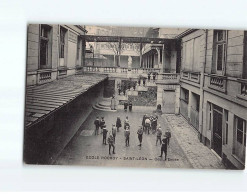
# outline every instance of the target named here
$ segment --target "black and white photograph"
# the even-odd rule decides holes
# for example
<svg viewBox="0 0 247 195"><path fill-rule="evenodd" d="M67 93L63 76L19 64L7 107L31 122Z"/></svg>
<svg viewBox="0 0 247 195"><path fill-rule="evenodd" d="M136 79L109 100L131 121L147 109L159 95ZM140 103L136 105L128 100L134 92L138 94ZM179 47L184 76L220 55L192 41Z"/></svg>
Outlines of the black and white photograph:
<svg viewBox="0 0 247 195"><path fill-rule="evenodd" d="M245 168L247 104L247 32L238 30L177 28L168 28L72 25L50 24L28 24L27 29L27 51L24 150L24 164L64 165L115 166L159 168L225 169L236 169L241 170Z"/></svg>
<svg viewBox="0 0 247 195"><path fill-rule="evenodd" d="M247 0L89 0L21 0L0 0L0 7L0 181L0 193L13 192L44 192L57 193L90 192L104 194L126 192L130 194L162 192L170 193L215 192L239 192L247 190L246 150L247 114L247 23L246 16Z"/></svg>

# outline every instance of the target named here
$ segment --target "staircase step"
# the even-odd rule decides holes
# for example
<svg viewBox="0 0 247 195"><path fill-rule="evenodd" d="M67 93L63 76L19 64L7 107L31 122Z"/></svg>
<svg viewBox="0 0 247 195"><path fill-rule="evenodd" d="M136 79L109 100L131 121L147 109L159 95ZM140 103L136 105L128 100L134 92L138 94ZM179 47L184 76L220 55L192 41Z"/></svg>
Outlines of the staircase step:
<svg viewBox="0 0 247 195"><path fill-rule="evenodd" d="M93 110L94 109L102 111L113 112L117 112L117 110L111 110L110 108L108 109L103 109L96 106L93 106Z"/></svg>

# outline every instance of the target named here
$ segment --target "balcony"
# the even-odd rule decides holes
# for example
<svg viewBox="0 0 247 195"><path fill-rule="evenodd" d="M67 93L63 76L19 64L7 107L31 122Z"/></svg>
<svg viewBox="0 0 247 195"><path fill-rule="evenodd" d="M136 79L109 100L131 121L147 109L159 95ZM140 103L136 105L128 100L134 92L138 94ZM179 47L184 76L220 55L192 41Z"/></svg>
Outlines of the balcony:
<svg viewBox="0 0 247 195"><path fill-rule="evenodd" d="M200 79L201 73L199 72L186 71L182 71L181 74L181 78L182 80L186 80L194 83L200 84Z"/></svg>
<svg viewBox="0 0 247 195"><path fill-rule="evenodd" d="M88 66L84 66L83 68L83 72L88 73L89 73L108 74L110 74L108 75L114 74L114 76L120 76L126 77L131 74L132 76L137 78L140 74L141 75L147 76L147 73L152 72L160 73L161 71L161 69L153 68L132 68L114 67L104 67Z"/></svg>
<svg viewBox="0 0 247 195"><path fill-rule="evenodd" d="M157 80L156 83L161 84L177 84L179 83L179 79L180 77L179 73L160 73L162 74L158 74Z"/></svg>
<svg viewBox="0 0 247 195"><path fill-rule="evenodd" d="M217 75L208 75L210 76L209 85L208 87L215 90L225 93L226 93L227 86L226 85L226 77Z"/></svg>
<svg viewBox="0 0 247 195"><path fill-rule="evenodd" d="M244 100L247 100L247 79L238 79L237 81L239 82L240 86L239 94L237 94L237 97Z"/></svg>
<svg viewBox="0 0 247 195"><path fill-rule="evenodd" d="M39 70L38 73L38 84L43 84L51 81L52 79L52 71L49 69L45 70Z"/></svg>

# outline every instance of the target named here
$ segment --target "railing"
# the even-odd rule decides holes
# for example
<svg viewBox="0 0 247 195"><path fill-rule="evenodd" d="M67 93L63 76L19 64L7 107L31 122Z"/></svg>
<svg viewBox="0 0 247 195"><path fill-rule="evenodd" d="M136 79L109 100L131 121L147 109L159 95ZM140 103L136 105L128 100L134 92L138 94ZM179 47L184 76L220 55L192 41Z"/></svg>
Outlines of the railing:
<svg viewBox="0 0 247 195"><path fill-rule="evenodd" d="M247 100L247 79L240 79L236 80L240 83L240 91L237 95L237 97L242 99Z"/></svg>
<svg viewBox="0 0 247 195"><path fill-rule="evenodd" d="M123 73L127 73L128 69L126 68L120 68L122 74Z"/></svg>
<svg viewBox="0 0 247 195"><path fill-rule="evenodd" d="M42 72L40 73L39 74L39 82L42 83L46 82L51 80L51 72Z"/></svg>
<svg viewBox="0 0 247 195"><path fill-rule="evenodd" d="M215 75L210 75L210 83L208 87L225 93L226 91L226 77Z"/></svg>
<svg viewBox="0 0 247 195"><path fill-rule="evenodd" d="M115 73L116 71L116 67L104 67L104 72L107 73Z"/></svg>
<svg viewBox="0 0 247 195"><path fill-rule="evenodd" d="M160 73L161 69L153 68L130 68L114 67L104 67L88 66L84 66L83 69L84 72L90 72L107 73L120 73L127 74L130 70L132 74L146 74L150 72L153 72Z"/></svg>
<svg viewBox="0 0 247 195"><path fill-rule="evenodd" d="M58 70L58 75L61 76L67 75L67 70Z"/></svg>
<svg viewBox="0 0 247 195"><path fill-rule="evenodd" d="M241 95L246 96L247 96L247 80L243 80L239 81L241 82Z"/></svg>
<svg viewBox="0 0 247 195"><path fill-rule="evenodd" d="M178 79L178 75L180 74L174 73L162 73L161 75L163 80L177 80Z"/></svg>
<svg viewBox="0 0 247 195"><path fill-rule="evenodd" d="M182 71L181 74L181 79L188 80L196 83L200 83L200 72L194 72L186 71Z"/></svg>

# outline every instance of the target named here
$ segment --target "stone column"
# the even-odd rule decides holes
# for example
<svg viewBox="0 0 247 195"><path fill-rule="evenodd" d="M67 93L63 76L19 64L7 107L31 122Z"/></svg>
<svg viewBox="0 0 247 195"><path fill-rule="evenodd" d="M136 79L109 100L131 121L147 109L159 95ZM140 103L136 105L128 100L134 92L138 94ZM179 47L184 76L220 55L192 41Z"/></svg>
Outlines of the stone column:
<svg viewBox="0 0 247 195"><path fill-rule="evenodd" d="M142 41L140 44L140 67L142 67Z"/></svg>
<svg viewBox="0 0 247 195"><path fill-rule="evenodd" d="M163 73L165 68L165 46L163 43L162 54L162 58L161 69L161 73Z"/></svg>
<svg viewBox="0 0 247 195"><path fill-rule="evenodd" d="M179 114L180 104L180 85L176 85L175 92L175 114L178 115Z"/></svg>

